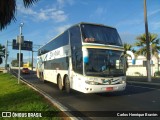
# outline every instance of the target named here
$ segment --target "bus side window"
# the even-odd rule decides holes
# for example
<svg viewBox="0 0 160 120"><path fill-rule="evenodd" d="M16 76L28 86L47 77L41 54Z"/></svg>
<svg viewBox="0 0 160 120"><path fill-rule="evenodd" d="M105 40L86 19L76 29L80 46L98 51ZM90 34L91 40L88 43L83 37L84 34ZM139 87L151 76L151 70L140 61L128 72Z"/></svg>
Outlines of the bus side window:
<svg viewBox="0 0 160 120"><path fill-rule="evenodd" d="M82 44L81 39L80 28L77 26L75 26L71 28L70 31L70 40L71 46L72 58L72 62L73 70L78 73L82 74L83 73L82 58Z"/></svg>

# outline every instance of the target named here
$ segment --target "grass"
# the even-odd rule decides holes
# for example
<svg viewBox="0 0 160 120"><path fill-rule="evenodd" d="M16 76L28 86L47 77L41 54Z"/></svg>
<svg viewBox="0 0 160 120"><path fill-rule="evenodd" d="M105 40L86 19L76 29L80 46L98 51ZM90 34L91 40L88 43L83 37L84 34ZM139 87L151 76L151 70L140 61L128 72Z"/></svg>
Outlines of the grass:
<svg viewBox="0 0 160 120"><path fill-rule="evenodd" d="M18 84L16 78L10 74L4 74L0 73L0 112L1 110L0 114L3 111L29 111L43 111L41 112L48 111L57 111L59 110L55 108L40 95L24 84ZM53 116L55 117L51 117L33 118L17 118L19 117L13 118L0 118L2 120L6 120L10 119L15 120L26 120L31 119L36 120L34 119L41 120L60 120L60 117L58 116Z"/></svg>

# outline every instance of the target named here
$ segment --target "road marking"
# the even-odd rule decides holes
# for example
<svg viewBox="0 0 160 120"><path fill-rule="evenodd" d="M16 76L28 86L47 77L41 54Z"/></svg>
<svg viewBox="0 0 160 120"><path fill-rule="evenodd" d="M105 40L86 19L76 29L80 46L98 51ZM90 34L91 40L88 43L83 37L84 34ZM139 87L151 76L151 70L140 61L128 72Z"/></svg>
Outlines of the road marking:
<svg viewBox="0 0 160 120"><path fill-rule="evenodd" d="M150 89L158 90L159 92L160 89L156 88L145 87L134 85L128 85L131 86L138 87Z"/></svg>

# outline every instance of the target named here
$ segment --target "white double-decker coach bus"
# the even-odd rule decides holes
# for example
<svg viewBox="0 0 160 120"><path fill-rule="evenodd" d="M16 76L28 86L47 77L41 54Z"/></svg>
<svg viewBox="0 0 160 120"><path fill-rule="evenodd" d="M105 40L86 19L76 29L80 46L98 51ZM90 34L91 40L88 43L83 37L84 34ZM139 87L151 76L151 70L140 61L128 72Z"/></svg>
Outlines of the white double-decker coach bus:
<svg viewBox="0 0 160 120"><path fill-rule="evenodd" d="M126 85L125 64L124 54L124 49L119 35L116 29L111 27L99 24L85 23L80 23L75 25L74 25L52 40L38 50L37 69L37 76L44 81L49 81L57 84L60 90L65 90L70 93L70 88L84 93L95 93L108 92L121 91L125 89Z"/></svg>

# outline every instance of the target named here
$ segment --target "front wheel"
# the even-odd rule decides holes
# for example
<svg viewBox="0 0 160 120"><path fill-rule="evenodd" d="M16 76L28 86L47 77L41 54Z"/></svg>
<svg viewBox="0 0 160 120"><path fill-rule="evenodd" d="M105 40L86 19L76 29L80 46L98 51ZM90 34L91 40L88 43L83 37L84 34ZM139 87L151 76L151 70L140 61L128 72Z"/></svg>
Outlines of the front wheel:
<svg viewBox="0 0 160 120"><path fill-rule="evenodd" d="M40 78L43 83L45 83L43 72L40 73Z"/></svg>
<svg viewBox="0 0 160 120"><path fill-rule="evenodd" d="M65 81L65 89L67 93L70 93L70 82L68 76L66 76Z"/></svg>

